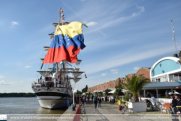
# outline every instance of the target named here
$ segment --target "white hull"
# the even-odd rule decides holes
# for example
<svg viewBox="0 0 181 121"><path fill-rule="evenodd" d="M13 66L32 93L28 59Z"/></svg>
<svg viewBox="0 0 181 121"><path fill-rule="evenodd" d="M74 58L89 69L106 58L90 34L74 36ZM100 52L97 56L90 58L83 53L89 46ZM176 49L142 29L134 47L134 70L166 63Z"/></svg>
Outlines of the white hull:
<svg viewBox="0 0 181 121"><path fill-rule="evenodd" d="M67 99L63 99L55 100L54 99L48 100L43 100L39 99L39 101L38 99L39 103L42 108L55 109L64 108L68 106L67 103ZM72 102L72 99L73 98L69 99L69 107Z"/></svg>
<svg viewBox="0 0 181 121"><path fill-rule="evenodd" d="M37 98L41 107L44 108L53 109L64 108L71 105L73 101L72 95L72 91L68 90L69 97L68 98L68 102L67 99L67 92L66 90L68 89L64 88L65 89L61 88L63 89L57 88L51 88L51 89L47 91L46 88L42 89L44 88L36 89L38 88L33 88L33 90L37 96ZM70 102L69 103L69 104L66 103ZM57 91L58 90L60 91Z"/></svg>

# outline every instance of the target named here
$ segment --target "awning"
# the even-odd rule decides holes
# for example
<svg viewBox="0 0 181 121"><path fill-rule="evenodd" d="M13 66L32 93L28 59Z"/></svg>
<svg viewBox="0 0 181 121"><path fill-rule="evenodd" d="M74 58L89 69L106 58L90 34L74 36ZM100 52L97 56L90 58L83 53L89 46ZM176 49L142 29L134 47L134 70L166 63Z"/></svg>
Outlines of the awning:
<svg viewBox="0 0 181 121"><path fill-rule="evenodd" d="M176 81L174 82L157 82L149 83L142 88L143 90L148 89L174 89L181 88L181 81Z"/></svg>
<svg viewBox="0 0 181 121"><path fill-rule="evenodd" d="M124 93L129 91L128 90L122 89L123 94Z"/></svg>
<svg viewBox="0 0 181 121"><path fill-rule="evenodd" d="M110 93L115 93L116 90L111 90L113 91L107 92Z"/></svg>

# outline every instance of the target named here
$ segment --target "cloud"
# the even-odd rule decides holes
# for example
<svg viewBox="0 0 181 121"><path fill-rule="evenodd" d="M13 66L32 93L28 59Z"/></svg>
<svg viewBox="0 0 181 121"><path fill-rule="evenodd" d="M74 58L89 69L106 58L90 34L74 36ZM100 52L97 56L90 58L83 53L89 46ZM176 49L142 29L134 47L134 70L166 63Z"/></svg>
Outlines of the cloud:
<svg viewBox="0 0 181 121"><path fill-rule="evenodd" d="M14 26L15 25L19 25L19 23L14 21L13 21L10 23Z"/></svg>
<svg viewBox="0 0 181 121"><path fill-rule="evenodd" d="M107 74L107 73L103 73L102 76L108 75Z"/></svg>
<svg viewBox="0 0 181 121"><path fill-rule="evenodd" d="M92 64L89 64L85 67L90 69L87 71L85 71L89 74L91 74L108 69L123 65L131 63L142 60L154 57L161 55L170 53L175 51L175 48L169 47L168 45L161 43L163 44L159 45L158 42L156 46L151 46L150 44L149 49L147 45L147 49L143 48L138 49L133 49L130 51L126 53L123 52L123 54L117 55L113 55L109 58L111 59L107 59L107 56L103 57L102 58L103 62L101 61L92 62ZM116 69L112 69L111 73L112 72L117 72ZM160 46L162 46L165 48L160 48ZM178 46L178 48L181 48L181 46Z"/></svg>
<svg viewBox="0 0 181 121"><path fill-rule="evenodd" d="M25 81L20 81L20 83L24 82Z"/></svg>
<svg viewBox="0 0 181 121"><path fill-rule="evenodd" d="M3 80L1 82L0 80L0 85L10 85L10 83L8 83Z"/></svg>
<svg viewBox="0 0 181 121"><path fill-rule="evenodd" d="M113 69L110 71L114 74L117 74L119 70L117 69Z"/></svg>
<svg viewBox="0 0 181 121"><path fill-rule="evenodd" d="M139 8L140 10L141 11L132 13L132 17L134 17L145 11L145 8L140 6L137 6L138 10Z"/></svg>
<svg viewBox="0 0 181 121"><path fill-rule="evenodd" d="M0 74L0 78L3 78L5 76L1 75Z"/></svg>
<svg viewBox="0 0 181 121"><path fill-rule="evenodd" d="M30 68L32 66L25 66L25 68Z"/></svg>
<svg viewBox="0 0 181 121"><path fill-rule="evenodd" d="M119 24L120 23L124 22L137 16L146 10L145 9L145 8L141 6L135 6L140 10L137 12L133 12L131 15L127 16L120 17L116 19L112 20L109 21L111 22L108 22L100 27L97 28L92 31L91 31L87 33L91 33L102 29L114 26Z"/></svg>
<svg viewBox="0 0 181 121"><path fill-rule="evenodd" d="M97 24L97 22L90 22L85 25L89 26L93 26Z"/></svg>
<svg viewBox="0 0 181 121"><path fill-rule="evenodd" d="M137 71L138 69L139 71L140 67L134 67L133 69Z"/></svg>

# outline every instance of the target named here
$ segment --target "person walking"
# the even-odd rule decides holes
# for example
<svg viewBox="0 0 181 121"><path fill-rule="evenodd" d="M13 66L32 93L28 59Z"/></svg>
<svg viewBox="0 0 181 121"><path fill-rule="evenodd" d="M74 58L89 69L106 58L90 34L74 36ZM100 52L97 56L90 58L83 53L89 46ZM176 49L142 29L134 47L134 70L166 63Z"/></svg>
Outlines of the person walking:
<svg viewBox="0 0 181 121"><path fill-rule="evenodd" d="M98 96L98 108L101 108L101 98L102 97Z"/></svg>
<svg viewBox="0 0 181 121"><path fill-rule="evenodd" d="M83 98L84 105L86 105L86 97Z"/></svg>
<svg viewBox="0 0 181 121"><path fill-rule="evenodd" d="M90 99L90 94L88 97L88 103Z"/></svg>
<svg viewBox="0 0 181 121"><path fill-rule="evenodd" d="M105 102L107 102L107 96L105 96Z"/></svg>
<svg viewBox="0 0 181 121"><path fill-rule="evenodd" d="M112 99L111 98L111 94L109 97L110 106L111 105Z"/></svg>
<svg viewBox="0 0 181 121"><path fill-rule="evenodd" d="M97 95L95 95L93 99L93 103L95 104L95 110L97 107Z"/></svg>

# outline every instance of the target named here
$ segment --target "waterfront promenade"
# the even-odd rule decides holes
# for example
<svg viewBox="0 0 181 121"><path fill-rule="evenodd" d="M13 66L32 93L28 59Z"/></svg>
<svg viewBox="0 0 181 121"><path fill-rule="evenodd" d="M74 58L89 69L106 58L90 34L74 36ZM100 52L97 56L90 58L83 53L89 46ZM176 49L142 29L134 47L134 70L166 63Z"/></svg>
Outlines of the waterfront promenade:
<svg viewBox="0 0 181 121"><path fill-rule="evenodd" d="M141 113L127 114L122 114L120 110L118 110L118 105L110 105L110 104L106 102L102 102L101 106L102 106L101 108L97 108L95 109L94 105L91 100L89 103L88 101L86 105L82 105L82 110L85 110L85 114L87 115L82 114L81 116L83 120L84 121L119 121L117 120L124 121L171 121L171 115L169 114L162 114L158 112L145 112Z"/></svg>

